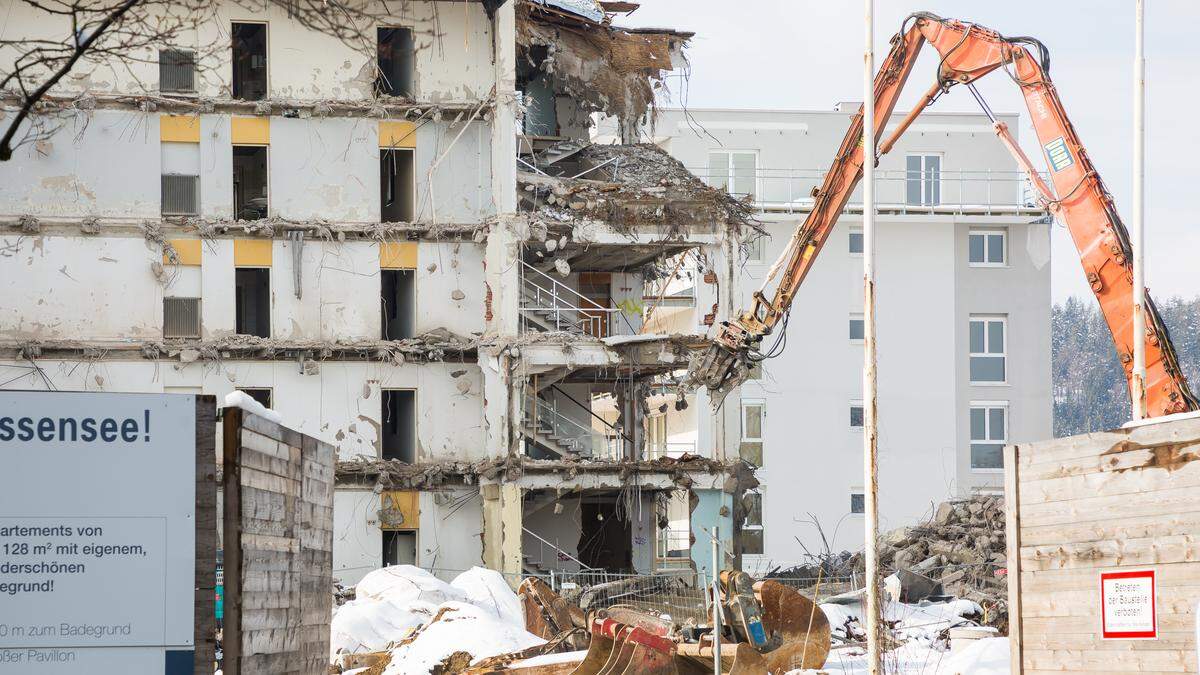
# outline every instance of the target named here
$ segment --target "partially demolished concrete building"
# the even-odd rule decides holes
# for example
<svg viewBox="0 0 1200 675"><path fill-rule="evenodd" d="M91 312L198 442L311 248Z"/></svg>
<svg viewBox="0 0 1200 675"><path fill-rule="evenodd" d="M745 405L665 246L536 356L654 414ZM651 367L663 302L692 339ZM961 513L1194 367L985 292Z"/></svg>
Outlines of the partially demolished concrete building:
<svg viewBox="0 0 1200 675"><path fill-rule="evenodd" d="M742 203L706 185L653 145L587 143L592 113L617 117L627 139L649 113L663 73L681 65L687 32L617 29L610 11L630 4L573 0L408 1L379 6L366 48L309 28L278 4L216 3L213 15L183 43L126 63L82 62L40 105L15 156L0 168L0 388L228 394L239 389L281 413L287 425L337 447L334 574L348 584L381 565L409 562L449 574L481 563L509 574L592 569L636 572L709 563L709 532L718 525L727 552L736 558L742 494L755 484L751 468L738 459L737 404L696 411L694 428L667 428L672 386L694 352L707 346L706 331L740 296L736 271L745 241L757 232ZM6 29L33 36L59 29L16 6Z"/></svg>

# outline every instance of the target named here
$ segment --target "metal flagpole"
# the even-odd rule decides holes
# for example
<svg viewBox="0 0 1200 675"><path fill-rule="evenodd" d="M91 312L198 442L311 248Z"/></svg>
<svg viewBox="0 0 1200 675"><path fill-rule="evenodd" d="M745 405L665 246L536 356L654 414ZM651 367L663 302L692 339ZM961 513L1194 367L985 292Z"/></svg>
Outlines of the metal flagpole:
<svg viewBox="0 0 1200 675"><path fill-rule="evenodd" d="M1138 420L1146 417L1145 402L1145 380L1146 374L1145 351L1146 332L1144 266L1145 205L1144 198L1145 156L1145 68L1144 45L1144 0L1135 0L1135 16L1134 97L1133 106L1133 224L1131 241L1133 252L1133 360L1131 384L1132 419Z"/></svg>
<svg viewBox="0 0 1200 675"><path fill-rule="evenodd" d="M881 675L879 571L879 560L876 546L878 523L877 501L878 495L877 454L877 396L875 304L875 166L876 131L874 84L875 61L873 36L874 0L865 0L864 104L863 109L863 253L864 275L864 358L863 381L864 413L864 489L866 581L866 620L869 675Z"/></svg>

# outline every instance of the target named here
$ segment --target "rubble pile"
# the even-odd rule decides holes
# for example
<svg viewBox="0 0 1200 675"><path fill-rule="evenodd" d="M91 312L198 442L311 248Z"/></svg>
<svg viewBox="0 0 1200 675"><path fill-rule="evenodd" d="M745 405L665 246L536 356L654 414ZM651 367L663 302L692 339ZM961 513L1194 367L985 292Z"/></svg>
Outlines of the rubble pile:
<svg viewBox="0 0 1200 675"><path fill-rule="evenodd" d="M751 205L705 183L689 171L679 160L653 144L605 145L576 143L579 147L556 149L558 166L544 164L546 159L538 160L540 173L518 172L523 210L542 216L552 221L565 222L588 218L606 222L619 229L650 225L681 227L686 226L710 226L714 223L737 226L755 227ZM560 170L565 176L546 175Z"/></svg>
<svg viewBox="0 0 1200 675"><path fill-rule="evenodd" d="M883 569L897 571L904 587L913 591L907 599L914 602L914 595L947 595L974 601L984 609L983 624L1007 630L1007 569L1004 501L1002 497L981 495L940 504L931 519L921 525L896 529L882 536L879 550ZM919 593L925 587L928 593Z"/></svg>
<svg viewBox="0 0 1200 675"><path fill-rule="evenodd" d="M645 460L614 460L598 459L583 463L573 460L538 460L517 456L468 462L448 461L434 463L410 464L394 459L355 457L338 461L334 474L339 485L377 486L381 489L428 489L450 484L476 485L480 480L495 481L502 475L507 480L516 480L526 474L561 474L565 480L572 480L579 474L614 473L623 481L637 481L640 474L669 474L678 487L690 487L695 476L701 473L712 475L724 474L729 490L748 490L758 485L751 470L742 461L724 462L686 453L678 458L664 457Z"/></svg>
<svg viewBox="0 0 1200 675"><path fill-rule="evenodd" d="M878 548L882 570L894 576L885 581L894 599L914 603L929 598L960 598L976 602L983 610L980 623L1007 632L1007 570L1004 498L997 496L978 496L941 503L928 521L919 525L899 528L881 535ZM866 568L863 553L844 553L821 556L818 561L785 569L772 570L767 577L793 579L836 588L837 582L861 576Z"/></svg>

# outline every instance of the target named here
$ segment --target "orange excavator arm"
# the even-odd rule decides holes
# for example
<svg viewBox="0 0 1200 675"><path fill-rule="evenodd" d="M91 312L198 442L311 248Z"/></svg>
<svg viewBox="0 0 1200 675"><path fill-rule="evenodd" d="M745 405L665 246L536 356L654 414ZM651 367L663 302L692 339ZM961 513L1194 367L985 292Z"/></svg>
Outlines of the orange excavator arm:
<svg viewBox="0 0 1200 675"><path fill-rule="evenodd" d="M1113 202L1065 112L1049 74L1048 55L1043 45L1033 38L1006 38L995 31L926 13L913 14L892 41L892 47L874 80L876 136L881 136L924 41L932 45L941 56L937 80L899 124L890 137L877 146L884 155L926 107L955 85L967 85L993 122L997 135L1027 172L1049 210L1066 225L1077 248L1086 275L1111 332L1128 380L1132 383L1133 318L1132 285L1132 257L1128 234L1113 206ZM787 316L795 295L863 174L863 117L861 109L854 117L822 186L814 191L814 206L755 296L751 308L734 319L722 323L715 343L689 376L690 381L703 383L718 398L744 380L753 362L764 358L757 346ZM1146 360L1145 404L1148 417L1200 409L1184 378L1167 331L1153 303L1147 297L1145 346ZM1052 189L1043 182L1001 122L996 122L972 82L1000 68L1020 87L1049 166ZM763 291L779 277L770 298ZM1037 50L1036 59L1027 47Z"/></svg>

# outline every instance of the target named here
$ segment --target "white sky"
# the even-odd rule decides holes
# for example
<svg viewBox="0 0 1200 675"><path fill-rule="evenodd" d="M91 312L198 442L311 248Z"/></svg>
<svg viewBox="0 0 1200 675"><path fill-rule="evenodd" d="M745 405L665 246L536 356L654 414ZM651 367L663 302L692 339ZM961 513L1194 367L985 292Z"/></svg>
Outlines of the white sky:
<svg viewBox="0 0 1200 675"><path fill-rule="evenodd" d="M688 53L693 69L686 87L686 104L693 107L831 109L838 100L862 101L863 2L859 0L642 0L641 9L615 22L627 26L664 26L697 32ZM876 63L887 54L888 41L911 11L922 10L980 24L1011 36L1036 36L1049 47L1053 78L1067 111L1127 224L1131 226L1133 0L876 0ZM1147 283L1156 298L1200 293L1200 218L1195 199L1200 130L1193 117L1200 80L1200 3L1196 0L1148 0L1146 9L1147 105ZM1011 80L995 72L976 85L996 112L1021 113L1020 139L1036 166L1041 158L1022 98ZM1054 226L1053 298L1058 301L1072 294L1090 296L1073 245L1064 227ZM915 68L897 110L907 110L933 80L937 64L929 47ZM979 112L967 89L957 88L934 104L934 110ZM682 79L671 79L672 106L681 103Z"/></svg>

